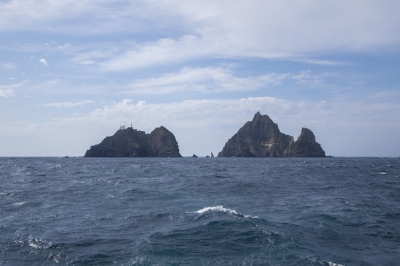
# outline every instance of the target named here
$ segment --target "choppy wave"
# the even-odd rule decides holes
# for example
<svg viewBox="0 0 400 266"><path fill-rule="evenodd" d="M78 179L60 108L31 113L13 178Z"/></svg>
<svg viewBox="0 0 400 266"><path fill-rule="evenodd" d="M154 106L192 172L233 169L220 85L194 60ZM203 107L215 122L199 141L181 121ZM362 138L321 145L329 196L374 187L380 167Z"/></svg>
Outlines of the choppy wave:
<svg viewBox="0 0 400 266"><path fill-rule="evenodd" d="M257 216L246 215L238 212L235 210L227 208L225 208L221 205L217 206L206 207L197 211L194 213L203 214L207 212L220 212L228 214L235 215L247 218L259 219L259 217Z"/></svg>
<svg viewBox="0 0 400 266"><path fill-rule="evenodd" d="M14 206L21 206L27 203L25 202L18 202L11 204Z"/></svg>
<svg viewBox="0 0 400 266"><path fill-rule="evenodd" d="M331 262L328 262L329 266L345 266L343 264L339 264Z"/></svg>
<svg viewBox="0 0 400 266"><path fill-rule="evenodd" d="M0 265L233 265L309 265L332 266L357 265L398 265L400 236L399 211L400 201L400 161L396 158L290 158L258 158L254 160L246 158L216 158L212 160L203 160L156 158L71 158L67 160L58 158L0 158Z"/></svg>

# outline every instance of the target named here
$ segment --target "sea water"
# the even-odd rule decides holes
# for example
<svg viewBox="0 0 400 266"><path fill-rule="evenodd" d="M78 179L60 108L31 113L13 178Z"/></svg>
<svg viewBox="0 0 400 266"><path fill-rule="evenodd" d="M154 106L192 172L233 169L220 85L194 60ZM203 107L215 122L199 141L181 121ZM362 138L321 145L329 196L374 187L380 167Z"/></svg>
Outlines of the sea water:
<svg viewBox="0 0 400 266"><path fill-rule="evenodd" d="M0 265L292 265L400 265L400 158L0 158Z"/></svg>

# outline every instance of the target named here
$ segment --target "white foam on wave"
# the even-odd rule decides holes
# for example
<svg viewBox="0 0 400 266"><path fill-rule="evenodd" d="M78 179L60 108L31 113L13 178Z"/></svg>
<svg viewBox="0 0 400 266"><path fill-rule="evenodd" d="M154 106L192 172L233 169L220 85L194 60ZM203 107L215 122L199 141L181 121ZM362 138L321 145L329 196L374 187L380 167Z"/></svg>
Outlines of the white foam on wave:
<svg viewBox="0 0 400 266"><path fill-rule="evenodd" d="M21 206L25 204L27 202L17 202L12 204L14 206Z"/></svg>
<svg viewBox="0 0 400 266"><path fill-rule="evenodd" d="M208 212L221 212L226 213L232 215L242 216L246 218L253 218L258 219L259 217L257 216L245 215L234 210L233 209L225 208L221 205L218 206L206 207L197 211L195 211L196 213L201 214Z"/></svg>
<svg viewBox="0 0 400 266"><path fill-rule="evenodd" d="M328 262L329 266L344 266L344 265L331 262Z"/></svg>
<svg viewBox="0 0 400 266"><path fill-rule="evenodd" d="M34 238L31 236L29 236L28 241L28 245L33 248L36 249L46 249L52 245L52 242L47 242L47 241L42 239Z"/></svg>

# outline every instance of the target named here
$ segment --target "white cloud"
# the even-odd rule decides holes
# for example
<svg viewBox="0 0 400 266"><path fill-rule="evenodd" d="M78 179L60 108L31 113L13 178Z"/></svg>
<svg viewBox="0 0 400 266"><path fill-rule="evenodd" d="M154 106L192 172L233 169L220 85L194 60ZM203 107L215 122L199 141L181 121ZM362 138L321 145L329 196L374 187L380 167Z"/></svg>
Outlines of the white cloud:
<svg viewBox="0 0 400 266"><path fill-rule="evenodd" d="M62 1L40 0L16 0L0 2L0 30L9 32L11 30L47 31L92 34L106 34L110 32L137 31L147 32L151 29L161 30L166 28L171 29L179 27L186 32L190 31L196 35L209 36L211 32L227 40L242 51L254 47L258 53L261 45L271 52L286 51L292 53L339 48L353 48L392 47L399 42L399 18L397 14L400 4L397 0L386 0L384 4L377 0L355 0L350 2L333 0L322 1L314 0L293 2L288 0L277 1L269 0L228 1L196 0L189 1L177 0L168 0L156 1L152 0L114 1L99 0L95 2L88 0L66 0Z"/></svg>
<svg viewBox="0 0 400 266"><path fill-rule="evenodd" d="M296 74L290 73L270 73L258 76L240 77L236 76L232 68L215 67L199 68L191 68L185 67L179 72L166 74L160 77L136 80L127 86L132 89L126 93L143 94L165 94L179 92L195 91L205 93L231 92L236 91L247 92L284 84L286 80L290 79L294 80L297 84L305 84L315 86L320 86L324 84L324 78L328 76L335 76L331 73L313 74L311 70L306 70Z"/></svg>
<svg viewBox="0 0 400 266"><path fill-rule="evenodd" d="M138 44L126 52L120 54L109 60L105 61L99 65L103 71L117 71L147 67L154 65L164 65L170 63L175 63L197 58L214 55L221 47L217 47L224 44L212 43L203 40L203 39L193 35L187 35L176 40L171 38L161 39L156 42L142 45Z"/></svg>
<svg viewBox="0 0 400 266"><path fill-rule="evenodd" d="M135 104L131 99L126 99L121 102L110 105L87 114L82 114L65 119L60 120L64 124L73 123L71 124L80 123L91 125L111 125L128 123L132 122L140 128L146 129L161 125L171 125L175 127L184 128L189 127L193 128L206 127L220 127L226 125L236 125L238 121L252 115L257 111L276 114L283 113L299 114L299 109L306 109L310 110L315 108L316 113L321 107L320 102L312 106L304 107L304 103L297 103L271 97L258 97L256 98L246 98L235 100L188 100L179 102L158 104L149 104L144 101L139 101Z"/></svg>
<svg viewBox="0 0 400 266"><path fill-rule="evenodd" d="M70 108L78 106L81 106L89 104L94 103L93 101L89 100L84 100L86 101L74 102L62 102L52 103L36 105L39 107L48 107L65 108Z"/></svg>
<svg viewBox="0 0 400 266"><path fill-rule="evenodd" d="M75 52L73 60L81 64L90 64L100 57L105 62L99 62L103 71L120 71L157 65L164 65L204 57L218 58L225 57L234 58L249 57L286 59L321 65L341 65L345 63L321 59L321 55L339 52L372 52L383 49L387 51L397 51L400 43L400 17L397 12L400 8L400 2L396 0L386 0L384 5L379 0L327 1L310 0L293 2L288 0L272 1L249 0L245 1L227 1L195 0L191 1L173 0L156 1L152 0L112 1L67 0L63 1L37 0L16 0L0 2L0 32L37 31L92 35L115 34L128 32L132 35L131 42L126 42L123 49L107 51L93 47L91 52L81 53L82 58ZM118 47L120 42L114 42L109 46Z"/></svg>
<svg viewBox="0 0 400 266"><path fill-rule="evenodd" d="M152 42L137 44L115 57L100 64L104 71L118 71L179 62L204 57L220 57L239 58L244 57L275 58L299 61L312 64L327 65L341 65L346 63L312 58L325 53L340 52L368 52L384 48L397 51L400 40L400 18L395 10L400 9L400 1L389 1L383 6L380 1L352 1L351 3L343 1L326 1L322 2L315 0L305 2L279 1L255 1L162 1L157 3L166 10L173 11L183 20L182 24L189 25L191 33L175 38L165 38Z"/></svg>
<svg viewBox="0 0 400 266"><path fill-rule="evenodd" d="M25 84L26 83L17 83L19 84L4 85L0 85L0 97L7 98L13 96L15 96L15 92L14 89L19 87Z"/></svg>
<svg viewBox="0 0 400 266"><path fill-rule="evenodd" d="M48 66L48 64L46 60L44 59L40 59L39 62L46 66Z"/></svg>
<svg viewBox="0 0 400 266"><path fill-rule="evenodd" d="M212 1L196 1L187 2L179 1L168 1L168 7L172 7L188 20L199 25L197 29L202 33L211 28L217 29L220 36L227 38L233 43L242 48L252 48L258 53L267 51L275 53L285 52L293 54L332 50L332 49L361 50L385 46L393 47L400 41L400 37L392 35L400 31L400 19L396 12L400 7L400 3L395 0L386 1L384 6L381 1L373 0L337 1L333 0L321 2L316 0L294 2L289 0L277 1Z"/></svg>
<svg viewBox="0 0 400 266"><path fill-rule="evenodd" d="M23 93L28 94L34 97L38 100L37 95L43 100L40 102L36 102L33 104L50 103L58 102L61 96L63 100L71 97L70 96L82 95L80 98L88 98L96 101L95 97L100 97L100 100L106 93L120 93L122 90L126 90L126 85L124 86L112 84L108 84L104 82L98 82L97 80L98 76L84 75L71 75L67 73L64 73L60 75L47 75L43 77L38 77L35 79L27 79L22 83L25 84ZM45 79L47 78L54 78L52 79Z"/></svg>
<svg viewBox="0 0 400 266"><path fill-rule="evenodd" d="M3 69L8 70L12 70L16 68L16 65L13 63L2 63L4 64L0 64L0 67Z"/></svg>
<svg viewBox="0 0 400 266"><path fill-rule="evenodd" d="M280 85L285 79L289 77L289 74L279 74L273 73L255 77L244 77L244 78L235 76L230 69L218 67L211 67L207 68L183 68L179 73L170 73L158 78L154 78L139 80L137 80L128 86L132 88L132 92L140 94L162 94L180 91L220 92L233 91L248 91L257 90L263 87L270 86Z"/></svg>
<svg viewBox="0 0 400 266"><path fill-rule="evenodd" d="M91 60L87 60L79 62L80 64L85 65L91 65L95 63L95 61Z"/></svg>
<svg viewBox="0 0 400 266"><path fill-rule="evenodd" d="M310 64L325 66L339 66L348 65L350 64L346 62L327 60L313 59L307 58L303 59L299 58L292 58L289 60L297 62L302 62Z"/></svg>
<svg viewBox="0 0 400 266"><path fill-rule="evenodd" d="M66 48L65 46L59 49L63 51L63 52L67 54L72 55L71 61L77 63L84 65L90 65L95 64L97 59L107 59L116 55L119 51L121 44L109 43L105 43L101 44L99 43L94 46L92 45L80 45L82 46L68 45Z"/></svg>
<svg viewBox="0 0 400 266"><path fill-rule="evenodd" d="M162 13L158 9L156 3L150 7L146 0L114 1L99 0L94 2L89 0L65 0L61 1L41 0L13 0L13 1L0 1L0 31L6 32L15 31L34 31L63 33L74 34L104 34L117 31L140 31L143 27L142 23L149 19L156 20Z"/></svg>
<svg viewBox="0 0 400 266"><path fill-rule="evenodd" d="M293 79L299 84L322 85L323 79L321 75L313 75L310 70L306 70L308 71L303 71L296 75L291 76L291 79Z"/></svg>
<svg viewBox="0 0 400 266"><path fill-rule="evenodd" d="M0 86L0 97L8 98L8 97L16 95L14 93L14 90L12 89L5 88L2 86Z"/></svg>

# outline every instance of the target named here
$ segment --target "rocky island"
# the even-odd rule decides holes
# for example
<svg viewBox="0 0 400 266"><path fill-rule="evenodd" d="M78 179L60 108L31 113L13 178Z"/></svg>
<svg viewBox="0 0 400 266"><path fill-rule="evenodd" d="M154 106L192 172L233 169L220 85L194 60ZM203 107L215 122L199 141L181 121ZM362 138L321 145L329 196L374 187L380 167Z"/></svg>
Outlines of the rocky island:
<svg viewBox="0 0 400 266"><path fill-rule="evenodd" d="M227 141L222 151L218 153L218 157L325 157L325 153L320 144L316 142L315 137L312 131L306 128L303 128L296 142L293 137L280 132L278 125L271 120L268 115L262 115L257 111L252 121L248 121L232 138Z"/></svg>
<svg viewBox="0 0 400 266"><path fill-rule="evenodd" d="M312 131L306 128L302 128L301 134L300 135L297 140L293 143L292 143L291 147L287 156L294 157L325 157L325 153L320 144L316 142L315 136Z"/></svg>
<svg viewBox="0 0 400 266"><path fill-rule="evenodd" d="M118 130L113 136L108 136L99 144L93 146L85 153L85 157L182 157L179 151L179 147L174 135L167 129L162 126L155 129L149 134L147 134L143 131L137 130L130 127Z"/></svg>

